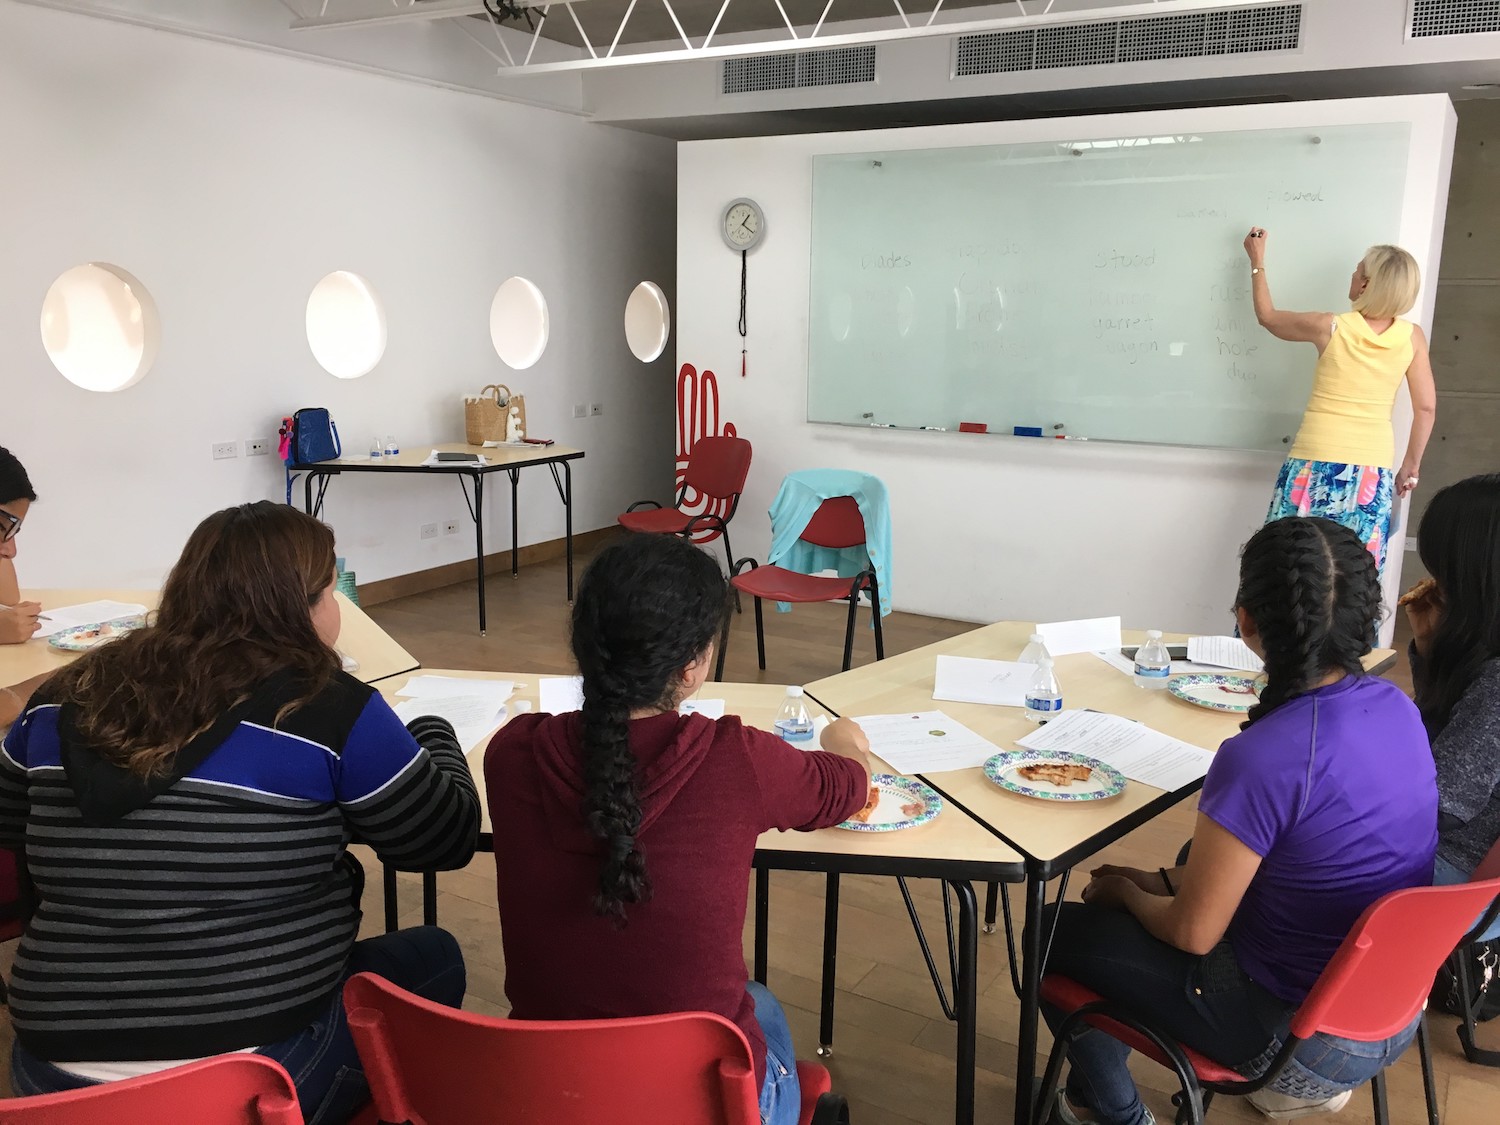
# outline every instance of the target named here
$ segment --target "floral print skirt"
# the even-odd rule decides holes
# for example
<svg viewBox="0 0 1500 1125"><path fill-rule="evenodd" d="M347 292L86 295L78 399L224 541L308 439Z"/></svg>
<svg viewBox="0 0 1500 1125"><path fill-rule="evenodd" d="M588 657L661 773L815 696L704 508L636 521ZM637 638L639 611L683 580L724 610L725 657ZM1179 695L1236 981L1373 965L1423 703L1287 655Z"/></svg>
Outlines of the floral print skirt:
<svg viewBox="0 0 1500 1125"><path fill-rule="evenodd" d="M1310 516L1330 519L1353 530L1374 556L1382 573L1385 566L1394 490L1395 471L1391 469L1292 458L1285 461L1280 471L1266 522L1293 516Z"/></svg>

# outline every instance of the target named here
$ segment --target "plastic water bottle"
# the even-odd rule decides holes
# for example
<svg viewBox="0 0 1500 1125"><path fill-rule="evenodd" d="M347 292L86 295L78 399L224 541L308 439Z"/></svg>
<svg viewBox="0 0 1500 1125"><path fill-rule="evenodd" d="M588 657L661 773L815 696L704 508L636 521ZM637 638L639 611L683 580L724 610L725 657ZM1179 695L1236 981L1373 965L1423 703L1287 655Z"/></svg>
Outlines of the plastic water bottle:
<svg viewBox="0 0 1500 1125"><path fill-rule="evenodd" d="M400 450L393 435L387 435L385 439L384 448L384 456L387 458L393 458L399 455Z"/></svg>
<svg viewBox="0 0 1500 1125"><path fill-rule="evenodd" d="M378 436L372 438L372 445L370 451L370 459L374 460L378 460L382 459L383 451L383 447Z"/></svg>
<svg viewBox="0 0 1500 1125"><path fill-rule="evenodd" d="M803 687L797 686L790 686L774 721L774 729L781 738L793 744L803 744L811 742L813 736L814 724L805 704Z"/></svg>
<svg viewBox="0 0 1500 1125"><path fill-rule="evenodd" d="M1032 633L1028 643L1022 651L1018 659L1018 663L1031 664L1039 664L1043 658L1050 659L1050 654L1045 645L1043 637L1040 633Z"/></svg>
<svg viewBox="0 0 1500 1125"><path fill-rule="evenodd" d="M1041 723L1057 716L1062 711L1062 695L1059 683L1053 669L1053 662L1050 656L1045 656L1038 662L1037 671L1025 693L1025 714L1032 722Z"/></svg>
<svg viewBox="0 0 1500 1125"><path fill-rule="evenodd" d="M1134 658L1134 681L1137 687L1148 690L1166 690L1170 674L1170 655L1162 640L1162 633L1156 629L1147 632L1147 642L1138 648Z"/></svg>

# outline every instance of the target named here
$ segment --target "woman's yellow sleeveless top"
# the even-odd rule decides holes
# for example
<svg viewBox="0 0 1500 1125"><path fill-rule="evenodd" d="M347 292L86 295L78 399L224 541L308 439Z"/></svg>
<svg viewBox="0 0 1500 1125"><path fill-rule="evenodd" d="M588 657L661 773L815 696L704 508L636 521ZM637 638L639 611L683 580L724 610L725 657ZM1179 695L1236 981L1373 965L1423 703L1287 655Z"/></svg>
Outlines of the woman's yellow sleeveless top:
<svg viewBox="0 0 1500 1125"><path fill-rule="evenodd" d="M1413 357L1413 323L1398 318L1383 333L1374 333L1361 313L1354 311L1335 316L1332 335L1315 368L1313 389L1290 456L1308 460L1387 468L1395 468L1391 415L1396 393Z"/></svg>

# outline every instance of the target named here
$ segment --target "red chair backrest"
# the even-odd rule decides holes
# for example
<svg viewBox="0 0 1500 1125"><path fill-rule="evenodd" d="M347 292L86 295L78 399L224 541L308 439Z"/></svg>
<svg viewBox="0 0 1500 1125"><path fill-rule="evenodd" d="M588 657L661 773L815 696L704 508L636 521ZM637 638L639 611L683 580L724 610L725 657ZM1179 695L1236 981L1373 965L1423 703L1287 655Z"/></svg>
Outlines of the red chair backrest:
<svg viewBox="0 0 1500 1125"><path fill-rule="evenodd" d="M0 849L0 941L6 941L19 936L24 932L26 907L22 891L19 860L16 851L9 849Z"/></svg>
<svg viewBox="0 0 1500 1125"><path fill-rule="evenodd" d="M483 1125L490 1122L540 1122L562 1125L759 1125L758 1095L749 1045L737 1026L712 1013L687 1013L628 1019L569 1021L521 1021L483 1016L449 1008L410 994L374 974L360 973L348 980L343 994L350 1025L381 1120L418 1125Z"/></svg>
<svg viewBox="0 0 1500 1125"><path fill-rule="evenodd" d="M867 537L864 522L856 501L850 495L825 499L809 521L799 538L814 545L831 548L844 548L865 544Z"/></svg>
<svg viewBox="0 0 1500 1125"><path fill-rule="evenodd" d="M688 489L709 497L724 499L737 496L743 492L751 461L752 451L751 442L742 438L718 435L699 438L690 451L683 482Z"/></svg>
<svg viewBox="0 0 1500 1125"><path fill-rule="evenodd" d="M304 1125L293 1082L281 1065L263 1055L232 1054L211 1057L150 1075L64 1092L0 1101L0 1119L8 1125L149 1125L178 1122L200 1125Z"/></svg>
<svg viewBox="0 0 1500 1125"><path fill-rule="evenodd" d="M1474 922L1500 892L1500 878L1450 886L1412 888L1388 894L1367 908L1332 958L1293 1019L1290 1031L1304 1039L1318 1032L1365 1042L1388 1038L1411 1023L1428 997L1436 972Z"/></svg>

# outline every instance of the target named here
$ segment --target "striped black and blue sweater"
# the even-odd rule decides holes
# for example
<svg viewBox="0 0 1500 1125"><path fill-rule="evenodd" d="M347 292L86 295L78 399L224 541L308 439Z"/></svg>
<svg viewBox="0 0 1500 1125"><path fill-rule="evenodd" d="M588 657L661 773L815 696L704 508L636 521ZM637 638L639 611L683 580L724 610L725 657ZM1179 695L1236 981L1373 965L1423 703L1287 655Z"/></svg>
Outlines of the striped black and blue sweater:
<svg viewBox="0 0 1500 1125"><path fill-rule="evenodd" d="M24 847L39 904L17 951L9 1001L17 1035L32 1053L53 1061L146 1060L198 1057L277 1042L305 1028L326 1006L341 983L360 921L358 864L345 851L352 838L372 846L382 861L405 870L452 869L468 863L477 842L480 805L465 758L443 720L416 720L409 731L373 689L341 672L313 700L278 722L280 707L299 693L286 677L274 677L178 753L168 774L147 781L116 766L77 740L71 704L48 698L45 686L5 739L0 758L0 846Z"/></svg>

